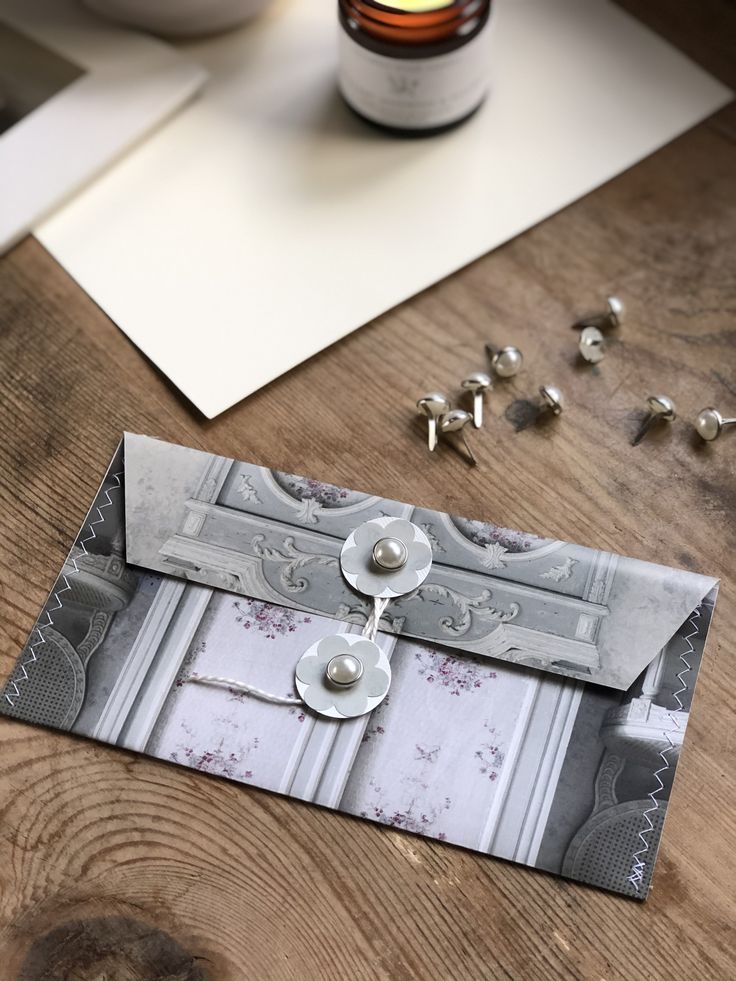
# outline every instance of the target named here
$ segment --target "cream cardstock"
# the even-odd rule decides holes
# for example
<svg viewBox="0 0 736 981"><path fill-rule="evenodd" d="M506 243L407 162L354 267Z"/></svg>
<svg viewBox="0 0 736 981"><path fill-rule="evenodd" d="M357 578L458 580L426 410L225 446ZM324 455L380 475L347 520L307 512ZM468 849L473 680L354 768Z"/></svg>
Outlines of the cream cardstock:
<svg viewBox="0 0 736 981"><path fill-rule="evenodd" d="M493 6L490 45L491 96L481 111L461 129L426 141L386 137L353 117L341 102L336 89L337 27L335 5L321 0L281 0L260 19L231 34L189 44L182 49L212 74L203 97L38 229L38 237L88 293L204 414L212 417L347 333L569 204L683 132L729 101L730 91L613 4L601 0L503 0Z"/></svg>

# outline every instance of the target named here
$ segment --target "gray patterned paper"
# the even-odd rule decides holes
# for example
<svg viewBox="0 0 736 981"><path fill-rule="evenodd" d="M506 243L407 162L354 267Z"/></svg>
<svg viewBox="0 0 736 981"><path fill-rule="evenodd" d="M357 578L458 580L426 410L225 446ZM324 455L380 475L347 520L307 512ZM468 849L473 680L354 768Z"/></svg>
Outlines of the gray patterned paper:
<svg viewBox="0 0 736 981"><path fill-rule="evenodd" d="M689 613L717 584L712 578L580 546L502 529L492 523L446 514L136 435L125 434L126 559L133 565L341 620L362 621L369 611L365 598L351 589L340 573L339 554L345 540L360 524L379 516L407 518L423 530L432 545L433 565L428 578L413 592L390 603L380 629L625 690L658 653Z"/></svg>

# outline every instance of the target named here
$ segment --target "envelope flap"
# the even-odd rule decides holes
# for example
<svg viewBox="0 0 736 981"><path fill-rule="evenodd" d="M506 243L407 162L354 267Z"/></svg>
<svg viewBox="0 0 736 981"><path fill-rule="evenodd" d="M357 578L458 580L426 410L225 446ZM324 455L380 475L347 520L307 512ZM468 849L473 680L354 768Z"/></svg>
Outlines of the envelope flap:
<svg viewBox="0 0 736 981"><path fill-rule="evenodd" d="M346 537L365 520L385 515L407 518L422 528L432 544L433 566L422 587L389 604L380 629L618 689L628 689L716 583L715 579L579 546L504 529L490 523L466 519L136 435L125 434L125 508L127 561L131 564L291 608L360 623L370 612L369 600L349 588L340 571L339 554Z"/></svg>

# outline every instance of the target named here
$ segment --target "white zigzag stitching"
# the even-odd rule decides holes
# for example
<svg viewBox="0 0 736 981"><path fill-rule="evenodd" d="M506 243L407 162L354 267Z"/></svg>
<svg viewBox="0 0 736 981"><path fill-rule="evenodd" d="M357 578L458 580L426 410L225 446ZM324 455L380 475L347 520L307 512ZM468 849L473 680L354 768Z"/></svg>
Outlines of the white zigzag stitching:
<svg viewBox="0 0 736 981"><path fill-rule="evenodd" d="M657 796L665 786L660 775L670 769L668 755L675 748L667 730L664 735L670 745L659 753L664 764L653 775L659 785L647 795L653 804L641 814L648 826L637 834L643 846L633 854L631 872L627 880L638 893L643 880L646 866L645 856L649 849L648 835L655 830L650 816L660 808ZM677 703L677 711L682 711L684 707L679 695L689 690L683 676L693 670L686 657L696 652L691 639L699 634L696 622L701 615L699 606L687 622L694 629L683 638L687 644L687 649L679 655L684 667L676 676L682 687L672 694ZM679 721L671 711L668 715L676 728L680 729Z"/></svg>
<svg viewBox="0 0 736 981"><path fill-rule="evenodd" d="M29 679L27 668L40 659L36 650L46 643L42 628L53 626L54 621L50 614L59 610L63 605L61 595L71 589L67 575L62 572L63 587L52 594L57 605L50 610L47 608L43 609L47 619L46 623L37 622L31 635L38 634L38 639L34 643L29 645L29 658L20 664L21 676L9 682L4 696L12 708L21 693L18 687L18 683ZM110 497L110 490L120 490L122 471L113 475L117 485L104 492L108 502L96 507L98 518L90 522L88 527L89 533L86 538L77 540L76 544L83 556L88 554L86 544L97 537L94 526L104 522L103 509L112 506L113 502ZM74 567L69 576L79 573L77 558L71 555L67 559Z"/></svg>

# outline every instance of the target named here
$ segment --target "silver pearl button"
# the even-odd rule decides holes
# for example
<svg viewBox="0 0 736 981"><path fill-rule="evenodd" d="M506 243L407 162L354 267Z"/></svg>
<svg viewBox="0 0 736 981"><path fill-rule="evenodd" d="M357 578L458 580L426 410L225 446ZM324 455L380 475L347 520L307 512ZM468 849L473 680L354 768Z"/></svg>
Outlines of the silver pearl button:
<svg viewBox="0 0 736 981"><path fill-rule="evenodd" d="M356 656L347 653L334 656L326 665L326 676L329 682L340 687L350 687L359 681L363 674L363 663Z"/></svg>
<svg viewBox="0 0 736 981"><path fill-rule="evenodd" d="M372 555L374 564L381 570L390 571L395 571L404 567L408 559L408 551L406 546L403 542L395 538L387 537L379 540L374 546Z"/></svg>

